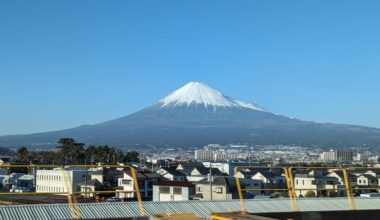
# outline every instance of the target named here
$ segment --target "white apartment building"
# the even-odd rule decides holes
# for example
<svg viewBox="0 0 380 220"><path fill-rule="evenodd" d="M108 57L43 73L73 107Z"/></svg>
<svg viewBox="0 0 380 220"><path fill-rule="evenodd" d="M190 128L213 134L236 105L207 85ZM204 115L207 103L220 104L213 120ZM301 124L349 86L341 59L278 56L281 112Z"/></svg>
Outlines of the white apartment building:
<svg viewBox="0 0 380 220"><path fill-rule="evenodd" d="M226 151L222 149L216 150L203 149L201 150L195 150L195 159L201 161L213 161L211 160L218 161L225 161L231 159L231 155L226 152Z"/></svg>
<svg viewBox="0 0 380 220"><path fill-rule="evenodd" d="M209 161L214 160L214 156L215 152L214 150L203 149L201 150L195 150L195 159L201 161Z"/></svg>
<svg viewBox="0 0 380 220"><path fill-rule="evenodd" d="M86 170L65 170L56 169L52 170L36 170L36 192L40 192L57 193L57 194L64 193L68 193L66 192L72 193L80 190L80 183L85 182L87 177L86 174Z"/></svg>
<svg viewBox="0 0 380 220"><path fill-rule="evenodd" d="M321 154L320 155L320 160L327 162L338 161L352 161L353 159L353 152L350 150L333 150L331 149L330 151L324 152Z"/></svg>

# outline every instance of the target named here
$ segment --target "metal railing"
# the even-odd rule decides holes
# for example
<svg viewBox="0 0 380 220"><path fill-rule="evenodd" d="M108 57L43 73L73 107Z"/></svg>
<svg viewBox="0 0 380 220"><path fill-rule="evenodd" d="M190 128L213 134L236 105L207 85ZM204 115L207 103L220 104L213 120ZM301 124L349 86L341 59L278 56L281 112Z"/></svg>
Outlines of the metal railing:
<svg viewBox="0 0 380 220"><path fill-rule="evenodd" d="M364 170L368 171L373 170L380 170L380 168L368 167L348 167L344 168L340 167L281 167L259 166L235 166L234 171L239 198L242 212L247 212L244 199L243 192L250 191L287 191L291 205L292 212L299 211L298 206L296 191L293 174L300 170L306 170L311 171L324 170L341 171L343 176L342 178L345 188L332 188L330 189L326 188L322 189L314 188L300 188L296 190L300 190L327 191L345 191L348 200L349 206L349 210L356 210L356 206L354 198L353 191L364 190L376 190L380 191L380 185L377 187L361 187L353 188L350 181L349 174L354 171L360 170ZM282 170L285 176L286 184L286 188L252 189L242 189L241 183L241 179L238 174L239 169L250 169L273 170L275 169Z"/></svg>

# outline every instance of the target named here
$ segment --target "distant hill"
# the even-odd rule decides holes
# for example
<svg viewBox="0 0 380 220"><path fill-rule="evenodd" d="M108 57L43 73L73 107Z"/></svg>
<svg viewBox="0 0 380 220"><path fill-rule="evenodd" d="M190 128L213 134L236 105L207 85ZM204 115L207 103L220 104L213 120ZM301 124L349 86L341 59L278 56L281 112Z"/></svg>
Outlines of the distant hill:
<svg viewBox="0 0 380 220"><path fill-rule="evenodd" d="M268 110L253 103L239 101L226 96L202 83L190 82L183 87L175 91L154 105L127 116L98 124L51 132L24 135L0 136L0 145L7 146L54 146L58 139L64 137L70 137L87 144L108 144L121 147L134 145L179 146L200 146L213 143L225 144L232 143L271 144L293 144L305 146L340 147L366 146L376 148L380 147L380 129L361 126L310 122L291 118L273 113Z"/></svg>
<svg viewBox="0 0 380 220"><path fill-rule="evenodd" d="M15 152L9 149L2 147L0 147L0 155L5 156L12 156L16 153Z"/></svg>

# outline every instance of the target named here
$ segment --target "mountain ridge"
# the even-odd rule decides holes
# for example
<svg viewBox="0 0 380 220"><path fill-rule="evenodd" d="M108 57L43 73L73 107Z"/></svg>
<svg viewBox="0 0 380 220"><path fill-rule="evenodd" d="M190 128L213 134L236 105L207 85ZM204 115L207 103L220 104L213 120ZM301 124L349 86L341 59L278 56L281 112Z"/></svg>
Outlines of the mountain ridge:
<svg viewBox="0 0 380 220"><path fill-rule="evenodd" d="M55 131L24 135L0 136L0 145L12 147L16 145L37 146L52 146L59 138L70 137L87 144L108 144L118 146L146 145L169 146L201 146L213 143L222 144L242 143L255 144L292 144L308 146L340 147L367 146L379 148L380 144L380 129L362 126L327 123L318 123L291 118L273 113L255 104L235 100L213 89L202 83L191 82L176 90L153 105L126 116L93 125L85 125L74 128Z"/></svg>

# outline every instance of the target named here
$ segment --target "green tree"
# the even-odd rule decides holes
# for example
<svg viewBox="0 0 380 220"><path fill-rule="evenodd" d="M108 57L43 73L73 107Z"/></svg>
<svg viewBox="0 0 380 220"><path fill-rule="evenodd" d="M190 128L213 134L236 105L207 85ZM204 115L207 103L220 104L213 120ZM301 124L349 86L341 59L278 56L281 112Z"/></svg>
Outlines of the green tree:
<svg viewBox="0 0 380 220"><path fill-rule="evenodd" d="M55 163L56 153L57 152L51 151L39 151L35 152L31 152L31 160L33 163L40 164L51 164Z"/></svg>
<svg viewBox="0 0 380 220"><path fill-rule="evenodd" d="M94 164L92 163L97 162L96 158L97 154L97 148L95 146L91 145L86 148L86 162L89 164Z"/></svg>
<svg viewBox="0 0 380 220"><path fill-rule="evenodd" d="M58 150L56 160L57 158L57 162L61 162L67 164L83 164L85 161L86 156L84 146L84 145L85 144L76 142L74 139L70 138L61 138L58 142L59 146L56 148L60 149Z"/></svg>
<svg viewBox="0 0 380 220"><path fill-rule="evenodd" d="M19 148L16 152L16 159L18 162L22 162L24 163L29 162L31 158L31 154L27 148L26 147L23 147Z"/></svg>
<svg viewBox="0 0 380 220"><path fill-rule="evenodd" d="M130 151L128 152L127 152L124 158L124 161L127 162L135 162L139 161L139 153L135 151Z"/></svg>

